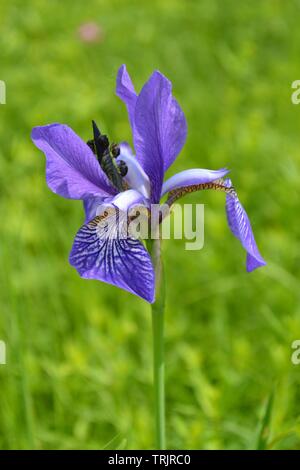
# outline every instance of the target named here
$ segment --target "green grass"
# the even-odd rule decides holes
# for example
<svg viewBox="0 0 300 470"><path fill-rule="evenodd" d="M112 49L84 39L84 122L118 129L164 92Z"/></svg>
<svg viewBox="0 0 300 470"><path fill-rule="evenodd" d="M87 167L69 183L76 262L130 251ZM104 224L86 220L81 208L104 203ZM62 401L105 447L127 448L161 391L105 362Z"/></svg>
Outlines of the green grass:
<svg viewBox="0 0 300 470"><path fill-rule="evenodd" d="M7 85L7 104L0 106L0 197L1 230L0 253L0 338L7 343L7 366L0 366L0 448L5 449L151 448L154 444L153 429L151 322L149 305L125 292L99 282L82 280L67 262L74 234L83 220L82 204L57 197L45 186L44 157L30 142L31 127L57 121L67 123L86 140L90 135L90 121L94 117L113 140L131 140L125 109L114 93L116 70L124 62L139 88L156 67L172 80L175 94L185 112L188 123L188 142L169 174L190 167L218 168L229 165L235 185L251 219L258 244L269 265L249 275L245 271L245 254L226 226L223 194L195 194L184 201L206 203L205 248L198 252L184 251L184 241L165 241L164 252L167 282L166 349L167 436L169 449L252 449L261 441L266 448L285 449L300 448L300 368L290 362L292 340L300 339L300 251L299 196L300 174L300 106L291 105L291 82L299 78L300 1L267 0L238 2L234 0L96 1L85 2L33 0L29 3L16 0L0 3L1 77ZM78 26L93 19L105 30L103 43L83 44L77 37ZM267 404L274 389L274 401L270 411Z"/></svg>

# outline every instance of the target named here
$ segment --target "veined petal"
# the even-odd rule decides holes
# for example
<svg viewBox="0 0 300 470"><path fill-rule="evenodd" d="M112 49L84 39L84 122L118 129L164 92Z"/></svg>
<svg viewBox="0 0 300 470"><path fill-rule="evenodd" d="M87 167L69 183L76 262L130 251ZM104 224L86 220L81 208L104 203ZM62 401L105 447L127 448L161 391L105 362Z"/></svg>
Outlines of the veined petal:
<svg viewBox="0 0 300 470"><path fill-rule="evenodd" d="M57 124L45 125L47 126L35 127L32 131L32 140L39 149L43 151L46 157L46 178L49 188L54 192L66 198L77 199L85 199L91 196L97 196L104 197L115 194L116 190L112 185L100 166L92 152L88 146L72 129L65 125Z"/></svg>
<svg viewBox="0 0 300 470"><path fill-rule="evenodd" d="M183 187L187 187L192 185L208 183L223 177L230 171L225 168L219 170L197 169L193 169L185 170L171 177L164 182L162 189L161 197L167 193L175 189Z"/></svg>
<svg viewBox="0 0 300 470"><path fill-rule="evenodd" d="M87 224L83 225L76 235L70 255L70 264L76 268L81 277L88 279L96 279L117 286L141 297L151 303L154 301L154 288L155 284L154 271L149 253L147 251L139 240L138 240L127 235L127 214L124 215L117 207L107 209Z"/></svg>
<svg viewBox="0 0 300 470"><path fill-rule="evenodd" d="M163 180L164 173L174 160L180 151L185 141L187 129L185 118L183 113L176 101L172 96L172 89L171 82L159 72L155 71L142 89L136 101L134 119L134 144L138 161L139 161L149 178L151 183L151 200L155 203L159 202Z"/></svg>
<svg viewBox="0 0 300 470"><path fill-rule="evenodd" d="M128 171L127 175L123 179L128 183L129 187L135 189L141 193L146 199L150 199L150 183L149 179L147 175L137 160L132 151L130 147L127 143L122 143L119 145L120 149L120 155L117 159L117 161L123 161L127 164Z"/></svg>
<svg viewBox="0 0 300 470"><path fill-rule="evenodd" d="M237 196L226 194L226 209L228 224L232 232L240 241L242 245L247 252L247 261L246 263L248 273L259 267L266 265L265 261L261 255L256 244L251 225L247 215ZM231 181L227 178L226 183L228 187L232 186Z"/></svg>
<svg viewBox="0 0 300 470"><path fill-rule="evenodd" d="M133 130L134 126L134 113L137 97L134 87L125 65L123 64L118 70L116 86L116 93L122 100L126 105L132 130Z"/></svg>

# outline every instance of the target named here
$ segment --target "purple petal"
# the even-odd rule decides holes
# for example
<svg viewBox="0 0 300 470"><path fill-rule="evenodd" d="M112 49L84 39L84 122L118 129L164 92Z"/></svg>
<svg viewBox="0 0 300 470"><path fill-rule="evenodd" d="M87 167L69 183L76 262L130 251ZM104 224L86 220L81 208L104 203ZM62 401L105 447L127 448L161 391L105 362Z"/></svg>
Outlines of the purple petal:
<svg viewBox="0 0 300 470"><path fill-rule="evenodd" d="M265 261L261 255L256 244L249 219L245 211L238 198L228 194L226 196L226 210L228 223L232 232L240 241L242 245L247 252L247 271L250 272L259 267L266 265ZM227 178L226 183L231 187L231 181Z"/></svg>
<svg viewBox="0 0 300 470"><path fill-rule="evenodd" d="M136 239L129 236L125 237L120 233L120 224L122 232L127 225L127 214L124 219L121 212L115 208L105 209L103 214L96 217L90 222L82 226L76 235L70 255L70 264L76 268L81 277L88 279L94 279L115 285L139 296L151 303L154 301L154 272L150 256L141 242Z"/></svg>
<svg viewBox="0 0 300 470"><path fill-rule="evenodd" d="M84 208L85 214L85 223L87 223L93 219L97 214L97 209L102 205L108 203L110 203L113 198L111 197L106 198L96 197L89 197L83 201Z"/></svg>
<svg viewBox="0 0 300 470"><path fill-rule="evenodd" d="M119 161L121 160L125 162L128 168L128 173L123 179L128 183L129 187L135 189L141 193L145 198L150 199L150 183L149 179L147 175L141 166L138 162L135 156L134 156L130 147L127 143L120 143L120 156L116 159Z"/></svg>
<svg viewBox="0 0 300 470"><path fill-rule="evenodd" d="M151 181L152 202L156 203L159 202L163 180L164 173L174 160L180 151L185 141L187 129L184 114L177 103L172 96L172 91L171 82L164 77L160 72L156 71L152 75L148 81L144 86L136 102L134 121L134 141L137 158Z"/></svg>
<svg viewBox="0 0 300 470"><path fill-rule="evenodd" d="M123 64L118 70L116 86L116 93L122 100L126 105L132 130L134 129L134 113L137 97L134 87L125 65Z"/></svg>
<svg viewBox="0 0 300 470"><path fill-rule="evenodd" d="M181 172L176 174L165 181L163 185L162 190L161 196L173 190L181 187L185 187L198 184L202 184L211 182L223 177L230 171L225 168L219 170L197 169L193 169L185 170Z"/></svg>
<svg viewBox="0 0 300 470"><path fill-rule="evenodd" d="M49 188L54 192L66 198L77 199L85 199L91 196L101 196L103 197L115 194L116 191L101 168L95 157L90 149L86 144L72 129L65 125L57 124L52 124L47 126L35 127L32 131L32 140L39 149L43 151L46 157L46 178Z"/></svg>

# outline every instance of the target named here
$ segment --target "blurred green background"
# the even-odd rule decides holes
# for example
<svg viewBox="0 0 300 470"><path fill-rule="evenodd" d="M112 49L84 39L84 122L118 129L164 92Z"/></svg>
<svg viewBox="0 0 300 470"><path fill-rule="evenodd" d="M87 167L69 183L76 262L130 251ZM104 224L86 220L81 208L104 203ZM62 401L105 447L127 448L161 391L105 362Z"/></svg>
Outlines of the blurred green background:
<svg viewBox="0 0 300 470"><path fill-rule="evenodd" d="M154 69L158 69L172 80L175 94L189 122L186 147L168 174L190 167L218 168L229 165L234 183L250 217L259 247L269 266L249 274L245 273L245 253L226 225L223 193L196 193L184 201L206 203L205 247L201 252L185 251L183 241L165 241L164 252L168 291L166 317L166 375L168 448L186 449L250 449L258 447L258 435L264 435L264 447L275 449L300 449L300 367L291 363L291 342L300 338L300 253L299 249L300 107L291 103L291 83L300 77L300 2L277 0L245 1L226 0L102 1L15 0L0 3L0 33L1 77L7 85L7 105L0 105L0 208L1 212L0 273L0 338L7 343L7 364L0 366L0 448L5 449L153 448L152 352L150 308L145 302L117 288L94 281L83 281L67 262L74 235L84 219L80 202L65 200L51 193L45 183L43 154L34 147L30 139L31 127L57 121L68 124L86 140L90 137L90 120L94 118L114 141L132 140L125 108L114 92L117 68L125 62L138 90ZM94 42L85 42L81 26L92 21L100 27ZM274 389L274 400L268 417L266 403Z"/></svg>

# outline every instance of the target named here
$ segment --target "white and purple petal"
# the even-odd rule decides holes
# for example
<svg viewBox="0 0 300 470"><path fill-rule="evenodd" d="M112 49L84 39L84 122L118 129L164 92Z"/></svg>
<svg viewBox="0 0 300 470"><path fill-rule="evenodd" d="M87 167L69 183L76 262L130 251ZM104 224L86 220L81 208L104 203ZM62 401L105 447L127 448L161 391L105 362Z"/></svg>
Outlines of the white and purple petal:
<svg viewBox="0 0 300 470"><path fill-rule="evenodd" d="M178 104L172 96L172 89L171 82L159 72L155 71L142 89L136 101L134 119L134 144L137 158L151 181L151 200L155 203L159 202L163 181L164 173L174 160L180 151L186 139L187 128L184 115Z"/></svg>
<svg viewBox="0 0 300 470"><path fill-rule="evenodd" d="M116 207L121 211L125 213L125 212L129 212L129 210L133 207L137 205L141 205L145 203L145 199L141 193L133 189L129 189L129 190L122 192L117 195L111 200L111 204Z"/></svg>
<svg viewBox="0 0 300 470"><path fill-rule="evenodd" d="M116 286L124 289L142 298L151 303L154 301L155 276L151 259L149 254L140 241L128 235L127 230L127 213L123 213L116 207L109 207L87 224L83 225L76 235L69 259L71 265L75 267L82 278L99 280Z"/></svg>
<svg viewBox="0 0 300 470"><path fill-rule="evenodd" d="M245 210L237 197L227 193L226 198L226 209L228 224L235 237L239 239L242 245L247 252L247 259L246 263L247 271L250 272L259 267L266 265L265 261L261 255L256 244L251 225L249 219ZM231 182L228 178L225 182L228 187L232 186Z"/></svg>
<svg viewBox="0 0 300 470"><path fill-rule="evenodd" d="M162 188L161 197L167 193L175 189L200 184L209 183L214 181L225 176L229 171L228 169L224 168L219 170L197 169L193 169L185 170L174 175L164 182Z"/></svg>
<svg viewBox="0 0 300 470"><path fill-rule="evenodd" d="M114 198L112 197L90 197L86 199L84 199L83 203L85 214L85 223L87 223L93 219L97 214L98 209L103 205L110 204L111 202Z"/></svg>
<svg viewBox="0 0 300 470"><path fill-rule="evenodd" d="M72 129L65 125L57 124L45 125L47 126L35 127L32 131L32 140L39 149L43 151L46 157L46 178L48 186L53 192L66 198L77 199L86 199L90 197L106 197L116 194L116 190L112 185L100 166L92 152L88 146Z"/></svg>
<svg viewBox="0 0 300 470"><path fill-rule="evenodd" d="M83 202L85 213L85 223L90 221L97 215L98 215L106 209L104 208L112 207L116 207L122 211L128 213L131 208L136 205L147 205L147 200L143 197L141 193L135 190L131 189L120 193L113 197L107 197L103 198L99 197L91 197L84 200Z"/></svg>
<svg viewBox="0 0 300 470"><path fill-rule="evenodd" d="M135 189L141 193L146 199L150 199L150 181L147 175L137 160L132 151L130 147L127 143L124 142L119 145L120 149L120 154L116 161L123 161L127 164L128 171L124 179L128 184L130 188Z"/></svg>

